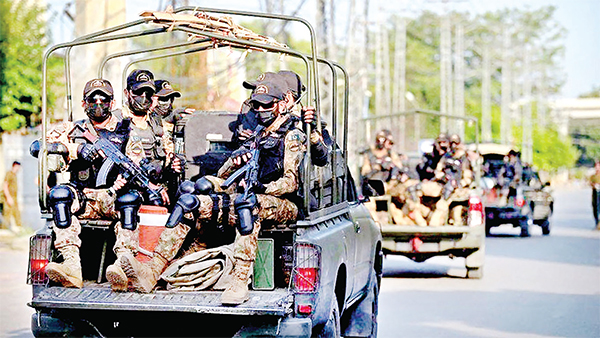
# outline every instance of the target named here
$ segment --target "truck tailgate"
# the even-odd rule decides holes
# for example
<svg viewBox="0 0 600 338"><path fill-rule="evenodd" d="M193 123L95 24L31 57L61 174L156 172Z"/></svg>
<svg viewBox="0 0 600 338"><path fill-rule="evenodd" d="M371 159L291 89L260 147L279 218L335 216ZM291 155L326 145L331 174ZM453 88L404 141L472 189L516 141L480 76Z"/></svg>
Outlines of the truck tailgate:
<svg viewBox="0 0 600 338"><path fill-rule="evenodd" d="M252 315L268 315L283 316L291 310L293 299L292 294L285 289L277 289L270 291L250 291L250 300L240 305L233 307L221 305L220 298L222 291L194 291L184 292L158 291L147 294L131 292L114 292L108 287L85 287L81 289L58 287L46 287L34 296L30 305L35 308L64 309L106 310L157 311L186 312L209 314Z"/></svg>
<svg viewBox="0 0 600 338"><path fill-rule="evenodd" d="M485 235L485 230L483 226L453 226L449 225L437 227L424 227L413 225L382 225L381 228L384 250L391 252L404 253L412 253L416 252L427 253L443 252L447 250L478 248L482 245L482 240ZM418 245L414 242L417 241Z"/></svg>

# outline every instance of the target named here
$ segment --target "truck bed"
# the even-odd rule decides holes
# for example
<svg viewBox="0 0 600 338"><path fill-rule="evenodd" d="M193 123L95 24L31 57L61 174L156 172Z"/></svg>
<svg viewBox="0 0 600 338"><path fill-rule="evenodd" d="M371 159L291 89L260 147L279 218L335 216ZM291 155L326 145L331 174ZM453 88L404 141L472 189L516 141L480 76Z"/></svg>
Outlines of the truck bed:
<svg viewBox="0 0 600 338"><path fill-rule="evenodd" d="M233 307L221 305L220 298L222 291L157 291L147 294L132 292L113 292L108 283L91 286L86 285L81 289L58 287L40 287L29 305L36 308L61 309L107 310L146 311L188 312L206 314L251 315L264 315L283 316L291 310L293 298L287 289L277 289L269 291L250 291L250 300L240 305Z"/></svg>

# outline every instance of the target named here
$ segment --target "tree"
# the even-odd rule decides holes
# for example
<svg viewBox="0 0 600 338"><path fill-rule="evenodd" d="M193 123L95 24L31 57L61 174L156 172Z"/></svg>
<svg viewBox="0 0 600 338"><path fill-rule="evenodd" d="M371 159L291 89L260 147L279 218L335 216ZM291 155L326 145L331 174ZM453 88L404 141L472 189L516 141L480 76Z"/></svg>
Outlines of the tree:
<svg viewBox="0 0 600 338"><path fill-rule="evenodd" d="M584 93L579 96L579 98L600 98L600 85L596 86L595 86L588 92Z"/></svg>
<svg viewBox="0 0 600 338"><path fill-rule="evenodd" d="M49 44L44 16L45 10L34 2L23 0L12 1L8 0L0 0L0 130L6 131L37 124L41 103L42 61L44 50ZM60 59L54 58L49 61L49 68L54 69L60 66ZM54 102L52 95L49 102Z"/></svg>

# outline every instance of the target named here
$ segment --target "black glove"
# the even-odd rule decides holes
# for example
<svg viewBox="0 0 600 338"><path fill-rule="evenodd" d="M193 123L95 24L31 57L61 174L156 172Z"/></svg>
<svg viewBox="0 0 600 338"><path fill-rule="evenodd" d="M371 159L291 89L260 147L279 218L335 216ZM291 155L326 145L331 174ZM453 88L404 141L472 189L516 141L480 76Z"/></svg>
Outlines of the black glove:
<svg viewBox="0 0 600 338"><path fill-rule="evenodd" d="M253 192L259 194L263 194L266 190L266 186L260 182L257 181L254 186L253 188Z"/></svg>
<svg viewBox="0 0 600 338"><path fill-rule="evenodd" d="M99 158L101 156L100 155L92 144L84 143L80 145L79 146L77 152L79 158L81 158L87 161L92 162Z"/></svg>

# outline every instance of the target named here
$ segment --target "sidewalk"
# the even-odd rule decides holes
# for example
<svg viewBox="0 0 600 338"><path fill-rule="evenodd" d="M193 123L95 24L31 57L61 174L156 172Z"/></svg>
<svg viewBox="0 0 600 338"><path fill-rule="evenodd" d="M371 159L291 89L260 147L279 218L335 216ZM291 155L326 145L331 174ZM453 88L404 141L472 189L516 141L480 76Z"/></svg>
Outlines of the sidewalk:
<svg viewBox="0 0 600 338"><path fill-rule="evenodd" d="M22 231L17 234L7 229L0 229L0 250L26 251L28 250L29 246L29 237L33 234L28 231Z"/></svg>

